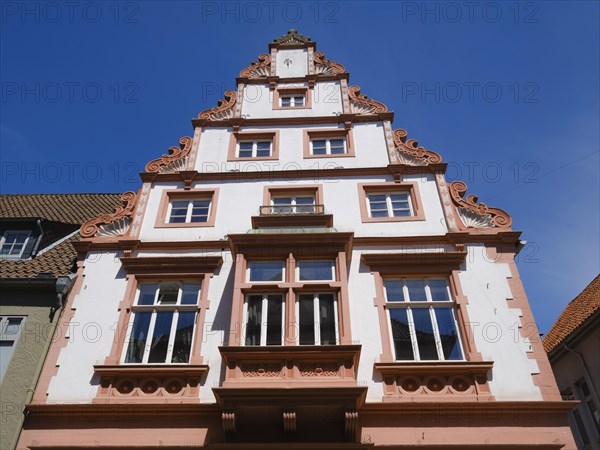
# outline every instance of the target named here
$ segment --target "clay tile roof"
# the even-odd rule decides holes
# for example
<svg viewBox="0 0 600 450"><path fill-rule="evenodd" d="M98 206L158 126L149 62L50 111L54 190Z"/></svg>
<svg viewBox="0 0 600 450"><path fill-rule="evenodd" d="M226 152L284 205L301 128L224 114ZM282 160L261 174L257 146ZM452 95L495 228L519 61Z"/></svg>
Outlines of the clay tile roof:
<svg viewBox="0 0 600 450"><path fill-rule="evenodd" d="M41 217L51 221L80 225L89 219L101 213L112 213L115 206L120 206L120 194L26 194L22 195L0 195L0 217Z"/></svg>
<svg viewBox="0 0 600 450"><path fill-rule="evenodd" d="M590 316L600 309L600 275L598 275L580 294L567 305L543 340L544 348L546 352L550 352L557 347L576 330L582 326Z"/></svg>
<svg viewBox="0 0 600 450"><path fill-rule="evenodd" d="M113 213L115 207L120 205L120 194L32 194L28 195L0 195L0 218L17 218L40 217L45 219L55 227L59 224L65 224L70 225L69 230L74 230L89 219L103 213ZM72 242L78 240L78 233L63 240L58 240L58 244L51 244L45 249L40 249L39 253L35 258L23 259L5 259L0 262L0 279L35 278L42 272L50 273L55 277L71 273L76 255Z"/></svg>

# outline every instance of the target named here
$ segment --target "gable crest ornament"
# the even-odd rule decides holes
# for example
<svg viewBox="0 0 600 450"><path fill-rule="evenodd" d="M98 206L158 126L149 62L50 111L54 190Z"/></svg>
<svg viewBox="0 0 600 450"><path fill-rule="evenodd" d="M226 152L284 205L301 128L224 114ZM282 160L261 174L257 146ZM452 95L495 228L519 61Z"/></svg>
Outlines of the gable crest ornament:
<svg viewBox="0 0 600 450"><path fill-rule="evenodd" d="M270 75L271 67L271 59L270 55L262 53L258 57L258 61L253 62L246 68L240 72L239 76L253 79L266 77Z"/></svg>
<svg viewBox="0 0 600 450"><path fill-rule="evenodd" d="M84 238L117 236L122 236L127 233L132 222L132 218L136 202L136 193L129 191L122 194L121 198L122 206L115 208L115 212L111 214L100 214L95 218L91 219L83 224L80 229L80 235Z"/></svg>
<svg viewBox="0 0 600 450"><path fill-rule="evenodd" d="M360 87L355 85L348 88L348 93L350 101L352 113L357 114L377 114L387 112L388 108L383 103L370 99L365 95L360 93Z"/></svg>
<svg viewBox="0 0 600 450"><path fill-rule="evenodd" d="M407 140L407 131L403 129L398 129L393 131L393 139L396 150L397 149L399 158L401 163L414 166L425 166L431 164L442 163L442 157L438 153L428 150L423 147L418 145L418 141L414 139Z"/></svg>
<svg viewBox="0 0 600 450"><path fill-rule="evenodd" d="M187 136L181 138L179 142L181 147L174 146L170 147L167 154L148 162L145 168L146 172L155 173L173 173L182 171L186 169L189 155L192 144L192 138Z"/></svg>
<svg viewBox="0 0 600 450"><path fill-rule="evenodd" d="M296 29L290 29L287 34L280 38L274 39L273 43L277 45L283 46L290 45L296 45L313 44L310 38L304 36L299 34Z"/></svg>
<svg viewBox="0 0 600 450"><path fill-rule="evenodd" d="M457 208L458 215L466 228L487 228L491 227L506 228L511 227L512 219L504 210L497 208L489 207L482 202L478 202L478 197L472 194L469 195L465 198L463 198L467 190L467 185L461 181L454 181L450 186L450 195Z"/></svg>
<svg viewBox="0 0 600 450"><path fill-rule="evenodd" d="M199 114L198 118L202 120L214 121L221 120L226 120L232 118L234 115L234 108L237 101L237 92L230 90L224 93L224 99L218 101L218 105L210 109L204 111Z"/></svg>

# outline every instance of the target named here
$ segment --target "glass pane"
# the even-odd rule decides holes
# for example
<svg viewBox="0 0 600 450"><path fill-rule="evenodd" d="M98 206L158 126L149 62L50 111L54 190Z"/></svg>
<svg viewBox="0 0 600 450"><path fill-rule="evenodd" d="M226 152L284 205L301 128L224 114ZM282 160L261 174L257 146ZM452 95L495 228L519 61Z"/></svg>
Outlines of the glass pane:
<svg viewBox="0 0 600 450"><path fill-rule="evenodd" d="M315 198L311 196L309 197L296 197L295 201L296 205L296 212L304 214L310 214L315 212L314 203L315 205Z"/></svg>
<svg viewBox="0 0 600 450"><path fill-rule="evenodd" d="M436 308L434 309L442 347L445 360L462 360L463 358L462 351L460 347L453 311L451 308Z"/></svg>
<svg viewBox="0 0 600 450"><path fill-rule="evenodd" d="M412 311L419 352L421 360L438 360L439 358L437 351L434 333L431 321L429 308L413 308Z"/></svg>
<svg viewBox="0 0 600 450"><path fill-rule="evenodd" d="M247 312L246 335L245 345L260 345L261 322L262 312L262 295L250 295L247 300Z"/></svg>
<svg viewBox="0 0 600 450"><path fill-rule="evenodd" d="M308 295L304 294L299 296L299 345L315 345L314 322L314 298L312 294Z"/></svg>
<svg viewBox="0 0 600 450"><path fill-rule="evenodd" d="M173 201L171 204L171 211L169 221L169 223L181 223L185 222L186 216L187 215L188 201Z"/></svg>
<svg viewBox="0 0 600 450"><path fill-rule="evenodd" d="M265 141L263 142L258 142L257 145L257 156L260 157L267 157L271 155L271 142L269 141Z"/></svg>
<svg viewBox="0 0 600 450"><path fill-rule="evenodd" d="M304 106L304 97L302 96L298 96L294 97L294 102L296 107L299 107Z"/></svg>
<svg viewBox="0 0 600 450"><path fill-rule="evenodd" d="M579 386L583 397L588 397L586 396L590 395L590 391L586 382L582 382L578 384L580 385Z"/></svg>
<svg viewBox="0 0 600 450"><path fill-rule="evenodd" d="M433 301L448 301L450 300L447 287L447 284L445 280L429 280L428 283L431 295Z"/></svg>
<svg viewBox="0 0 600 450"><path fill-rule="evenodd" d="M396 217L407 217L411 215L411 213L409 209L399 209L393 208L393 216Z"/></svg>
<svg viewBox="0 0 600 450"><path fill-rule="evenodd" d="M8 318L6 328L3 333L3 338L11 340L15 339L19 332L20 325L23 319L19 317L13 318Z"/></svg>
<svg viewBox="0 0 600 450"><path fill-rule="evenodd" d="M590 440L586 430L581 416L579 411L576 407L572 412L576 423L576 427L579 433L580 438L584 445L590 444Z"/></svg>
<svg viewBox="0 0 600 450"><path fill-rule="evenodd" d="M291 105L291 97L281 97L281 106L284 107L290 107Z"/></svg>
<svg viewBox="0 0 600 450"><path fill-rule="evenodd" d="M154 283L145 283L140 285L140 292L137 304L140 305L150 305L154 304L155 296L159 285Z"/></svg>
<svg viewBox="0 0 600 450"><path fill-rule="evenodd" d="M586 403L591 416L593 420L594 424L599 432L600 432L600 412L597 408L592 398L590 398Z"/></svg>
<svg viewBox="0 0 600 450"><path fill-rule="evenodd" d="M200 288L200 284L188 284L183 284L183 290L181 304L184 305L190 305L198 303L198 299Z"/></svg>
<svg viewBox="0 0 600 450"><path fill-rule="evenodd" d="M239 145L239 157L252 157L252 151L253 143L251 142L241 142Z"/></svg>
<svg viewBox="0 0 600 450"><path fill-rule="evenodd" d="M147 336L148 338L148 330L152 313L150 312L141 312L139 313L135 313L131 334L125 359L125 363L142 363L144 352Z"/></svg>
<svg viewBox="0 0 600 450"><path fill-rule="evenodd" d="M331 154L344 154L345 152L344 143L344 139L331 139L330 142Z"/></svg>
<svg viewBox="0 0 600 450"><path fill-rule="evenodd" d="M176 304L179 292L179 283L170 282L166 283L160 283L160 289L157 301L157 304L162 305L171 305Z"/></svg>
<svg viewBox="0 0 600 450"><path fill-rule="evenodd" d="M179 312L172 356L171 361L173 363L188 363L189 361L194 329L195 318L196 312Z"/></svg>
<svg viewBox="0 0 600 450"><path fill-rule="evenodd" d="M159 312L157 313L148 361L150 363L165 363L167 355L169 339L171 331L172 322L174 311L169 311L167 312Z"/></svg>
<svg viewBox="0 0 600 450"><path fill-rule="evenodd" d="M322 155L326 154L326 140L314 140L312 141L313 153L315 155Z"/></svg>
<svg viewBox="0 0 600 450"><path fill-rule="evenodd" d="M292 210L292 198L290 197L277 197L272 199L273 206L273 214L291 214Z"/></svg>
<svg viewBox="0 0 600 450"><path fill-rule="evenodd" d="M385 280L384 283L386 298L387 302L405 301L403 291L403 282L400 280Z"/></svg>
<svg viewBox="0 0 600 450"><path fill-rule="evenodd" d="M209 199L205 199L203 200L196 200L192 202L191 222L206 222L208 219L209 212L211 200Z"/></svg>
<svg viewBox="0 0 600 450"><path fill-rule="evenodd" d="M327 260L322 260L318 261L298 261L299 273L299 278L301 281L328 280L332 280L332 273L333 261Z"/></svg>
<svg viewBox="0 0 600 450"><path fill-rule="evenodd" d="M335 323L334 298L333 294L319 294L319 309L320 331L320 339L322 345L333 345L337 344L335 328Z"/></svg>
<svg viewBox="0 0 600 450"><path fill-rule="evenodd" d="M411 302L420 301L427 301L425 290L425 284L424 280L407 280L406 285L408 289L409 295L409 299Z"/></svg>
<svg viewBox="0 0 600 450"><path fill-rule="evenodd" d="M279 295L269 295L268 298L267 325L266 345L282 345L282 297Z"/></svg>
<svg viewBox="0 0 600 450"><path fill-rule="evenodd" d="M275 262L250 262L249 265L250 270L249 281L261 282L264 281L283 281L283 269L284 263L277 261Z"/></svg>
<svg viewBox="0 0 600 450"><path fill-rule="evenodd" d="M405 309L395 308L390 308L389 310L392 333L395 351L395 356L396 360L415 360L412 347L410 333L410 329L407 316L407 312Z"/></svg>

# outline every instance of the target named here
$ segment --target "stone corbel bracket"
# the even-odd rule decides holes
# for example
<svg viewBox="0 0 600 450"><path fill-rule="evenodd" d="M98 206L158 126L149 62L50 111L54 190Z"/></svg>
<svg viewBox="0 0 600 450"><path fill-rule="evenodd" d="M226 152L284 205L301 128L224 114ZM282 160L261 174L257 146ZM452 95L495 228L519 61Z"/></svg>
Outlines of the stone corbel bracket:
<svg viewBox="0 0 600 450"><path fill-rule="evenodd" d="M121 201L123 206L119 207L115 207L115 212L112 214L101 214L83 224L80 229L80 235L84 238L100 237L121 236L125 235L128 231L131 224L137 196L134 192L128 191L121 195Z"/></svg>
<svg viewBox="0 0 600 450"><path fill-rule="evenodd" d="M229 90L224 93L224 99L218 101L218 106L212 108L204 111L199 114L198 119L209 121L213 121L224 120L230 119L234 117L234 108L236 104L237 100L237 92Z"/></svg>
<svg viewBox="0 0 600 450"><path fill-rule="evenodd" d="M467 190L467 185L461 181L455 181L449 185L450 193L452 200L457 207L457 213L466 228L489 228L493 227L504 228L509 228L513 222L511 218L504 210L497 208L489 207L482 202L478 203L478 196L471 194L463 198Z"/></svg>
<svg viewBox="0 0 600 450"><path fill-rule="evenodd" d="M357 114L380 114L388 111L387 106L382 103L369 98L365 95L360 93L360 87L355 85L348 88L348 94L350 101L352 113Z"/></svg>
<svg viewBox="0 0 600 450"><path fill-rule="evenodd" d="M271 70L271 59L270 55L262 53L258 57L258 61L253 62L246 68L240 72L239 77L246 78L254 79L258 78L262 78L270 76Z"/></svg>
<svg viewBox="0 0 600 450"><path fill-rule="evenodd" d="M314 61L315 70L315 74L320 75L335 75L347 72L344 66L340 64L330 60L325 57L324 52L316 52L313 57Z"/></svg>
<svg viewBox="0 0 600 450"><path fill-rule="evenodd" d="M398 151L398 155L401 163L416 166L424 166L432 164L437 164L442 162L442 157L438 153L428 150L421 146L419 146L417 140L413 139L407 140L407 131L403 129L398 129L393 131L393 139L395 147Z"/></svg>
<svg viewBox="0 0 600 450"><path fill-rule="evenodd" d="M179 172L186 169L188 157L190 152L193 140L192 138L186 136L179 139L180 148L173 146L168 149L168 154L150 161L145 168L146 172L153 173L172 173Z"/></svg>

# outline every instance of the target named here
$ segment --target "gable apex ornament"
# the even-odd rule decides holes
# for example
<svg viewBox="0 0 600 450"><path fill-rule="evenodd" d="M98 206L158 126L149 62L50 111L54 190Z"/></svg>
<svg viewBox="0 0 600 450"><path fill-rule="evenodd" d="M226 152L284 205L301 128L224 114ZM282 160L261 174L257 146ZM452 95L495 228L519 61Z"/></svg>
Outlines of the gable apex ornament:
<svg viewBox="0 0 600 450"><path fill-rule="evenodd" d="M287 34L281 37L282 38L277 38L273 40L273 45L284 46L290 46L301 45L314 44L311 39L305 36L301 35L294 29L290 29Z"/></svg>
<svg viewBox="0 0 600 450"><path fill-rule="evenodd" d="M387 106L380 102L371 99L365 95L360 93L360 87L355 85L348 88L348 94L350 101L352 113L357 114L380 114L388 111Z"/></svg>
<svg viewBox="0 0 600 450"><path fill-rule="evenodd" d="M111 214L100 214L95 218L91 219L83 224L80 229L80 235L84 238L91 238L95 236L100 237L121 236L125 235L128 231L132 222L132 218L136 202L136 193L129 191L122 194L121 198L122 206L115 208L115 212Z"/></svg>
<svg viewBox="0 0 600 450"><path fill-rule="evenodd" d="M441 163L442 159L441 155L435 152L428 150L423 147L418 145L418 141L414 139L407 140L407 131L403 129L398 129L393 131L393 139L396 150L398 150L398 155L401 163L416 166L425 166L431 164Z"/></svg>
<svg viewBox="0 0 600 450"><path fill-rule="evenodd" d="M202 120L212 121L223 120L231 119L234 115L234 107L237 101L237 92L230 90L224 93L224 99L218 101L218 106L209 109L204 111L199 114L198 118Z"/></svg>
<svg viewBox="0 0 600 450"><path fill-rule="evenodd" d="M492 227L505 228L509 228L512 223L512 219L504 210L497 208L489 207L482 202L478 202L478 196L471 194L463 198L467 190L467 184L461 181L454 181L449 187L451 197L454 203L457 207L457 213L466 228L488 228Z"/></svg>
<svg viewBox="0 0 600 450"><path fill-rule="evenodd" d="M187 136L181 138L179 142L181 147L173 146L168 149L168 154L162 156L162 157L154 159L147 163L145 168L146 172L155 173L173 173L182 171L186 169L189 153L193 142L192 138Z"/></svg>

